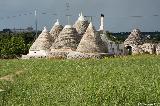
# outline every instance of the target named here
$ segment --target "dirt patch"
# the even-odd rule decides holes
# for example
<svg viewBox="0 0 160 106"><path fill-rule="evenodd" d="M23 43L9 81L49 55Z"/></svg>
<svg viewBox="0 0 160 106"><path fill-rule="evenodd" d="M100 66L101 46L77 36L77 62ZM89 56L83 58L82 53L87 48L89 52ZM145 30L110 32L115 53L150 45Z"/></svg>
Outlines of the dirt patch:
<svg viewBox="0 0 160 106"><path fill-rule="evenodd" d="M0 80L10 81L13 82L14 80L14 76L19 75L23 73L23 71L18 71L13 74L11 74L1 77L0 76Z"/></svg>
<svg viewBox="0 0 160 106"><path fill-rule="evenodd" d="M11 81L13 81L13 76L15 75L11 74L9 75L7 75L0 78L0 80Z"/></svg>
<svg viewBox="0 0 160 106"><path fill-rule="evenodd" d="M14 73L16 74L14 75L19 75L25 73L22 71L18 71Z"/></svg>

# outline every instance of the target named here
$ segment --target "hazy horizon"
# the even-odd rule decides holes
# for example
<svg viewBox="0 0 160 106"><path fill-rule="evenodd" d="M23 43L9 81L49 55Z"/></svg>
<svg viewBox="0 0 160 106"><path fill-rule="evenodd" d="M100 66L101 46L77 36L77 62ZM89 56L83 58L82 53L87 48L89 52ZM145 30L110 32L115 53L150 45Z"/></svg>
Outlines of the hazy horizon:
<svg viewBox="0 0 160 106"><path fill-rule="evenodd" d="M138 28L142 31L160 31L160 6L159 8L160 1L158 0L125 0L98 0L100 1L94 0L80 0L63 0L59 1L55 0L48 0L44 1L40 0L16 0L12 1L8 0L1 0L0 7L0 30L1 30L5 28L25 28L31 26L35 28L35 20L34 13L35 9L37 10L38 20L38 28L39 30L43 29L44 26L47 26L48 30L52 27L57 18L58 18L63 25L67 24L67 18L65 15L69 14L72 15L71 18L71 24L74 24L78 17L78 14L82 11L84 15L91 16L93 16L93 23L96 27L98 29L99 27L100 21L99 17L102 12L105 16L105 29L112 32L117 32L130 31L134 28ZM70 5L69 11L67 11L66 3L69 3Z"/></svg>

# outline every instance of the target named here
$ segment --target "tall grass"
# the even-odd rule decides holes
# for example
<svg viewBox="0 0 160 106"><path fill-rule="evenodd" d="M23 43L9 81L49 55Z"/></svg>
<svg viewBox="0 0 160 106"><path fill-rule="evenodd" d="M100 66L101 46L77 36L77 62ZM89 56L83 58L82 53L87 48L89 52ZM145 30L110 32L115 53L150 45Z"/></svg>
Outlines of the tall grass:
<svg viewBox="0 0 160 106"><path fill-rule="evenodd" d="M143 56L135 56L112 58L108 58L100 60L49 60L45 59L27 60L0 60L0 77L2 77L10 74L14 74L18 71L22 71L23 73L19 75L14 75L14 81L10 81L0 80L0 89L6 90L4 92L0 92L0 105L11 106L87 106L136 106L140 103L150 104L153 103L160 103L160 56L154 56L147 55Z"/></svg>

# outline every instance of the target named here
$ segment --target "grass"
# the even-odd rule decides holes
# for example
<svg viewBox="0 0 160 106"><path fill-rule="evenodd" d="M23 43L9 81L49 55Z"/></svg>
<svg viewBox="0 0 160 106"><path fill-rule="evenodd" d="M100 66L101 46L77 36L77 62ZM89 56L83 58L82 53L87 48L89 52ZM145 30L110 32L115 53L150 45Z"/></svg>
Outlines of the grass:
<svg viewBox="0 0 160 106"><path fill-rule="evenodd" d="M108 58L100 60L50 60L45 59L25 60L0 60L0 78L8 75L12 75L14 81L0 80L0 89L6 91L0 92L0 106L49 106L136 106L140 103L150 104L153 103L160 103L160 56L154 56L147 55L143 56L133 56L113 58ZM15 74L20 71L24 73L19 74Z"/></svg>

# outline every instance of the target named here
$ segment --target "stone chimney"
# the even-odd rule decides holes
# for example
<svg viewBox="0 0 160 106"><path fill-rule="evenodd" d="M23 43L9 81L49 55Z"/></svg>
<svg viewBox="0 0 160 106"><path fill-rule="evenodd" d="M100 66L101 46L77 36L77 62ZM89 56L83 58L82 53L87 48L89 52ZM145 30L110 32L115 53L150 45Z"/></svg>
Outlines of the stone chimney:
<svg viewBox="0 0 160 106"><path fill-rule="evenodd" d="M101 23L99 31L104 31L104 14L101 14Z"/></svg>

